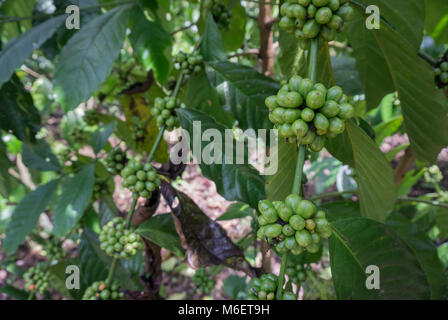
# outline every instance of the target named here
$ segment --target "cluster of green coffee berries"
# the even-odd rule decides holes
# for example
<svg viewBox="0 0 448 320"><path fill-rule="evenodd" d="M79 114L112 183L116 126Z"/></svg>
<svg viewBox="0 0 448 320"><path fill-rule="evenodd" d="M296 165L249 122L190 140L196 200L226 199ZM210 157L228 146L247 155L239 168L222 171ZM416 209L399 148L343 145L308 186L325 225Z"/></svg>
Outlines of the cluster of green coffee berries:
<svg viewBox="0 0 448 320"><path fill-rule="evenodd" d="M65 252L63 249L59 240L53 237L51 238L46 240L43 250L42 254L48 258L50 260L60 260L64 258L65 256Z"/></svg>
<svg viewBox="0 0 448 320"><path fill-rule="evenodd" d="M113 185L109 183L109 177L105 179L103 178L99 178L95 177L94 185L93 190L93 199L100 199L102 195L108 194L113 192Z"/></svg>
<svg viewBox="0 0 448 320"><path fill-rule="evenodd" d="M183 52L182 51L177 54L175 58L175 67L177 70L181 70L185 74L189 75L193 74L197 74L201 72L202 68L203 59L202 55L200 55L199 51L195 50L190 54Z"/></svg>
<svg viewBox="0 0 448 320"><path fill-rule="evenodd" d="M121 175L123 179L122 187L128 188L132 192L134 197L150 198L154 190L160 186L161 181L156 171L150 163L143 164L135 160L136 159L131 159L128 163L126 167L122 170Z"/></svg>
<svg viewBox="0 0 448 320"><path fill-rule="evenodd" d="M335 39L338 32L343 32L346 26L345 22L352 20L354 15L354 10L350 5L348 0L288 0L281 6L280 13L282 17L279 23L280 27L285 30L291 32L295 32L296 37L301 40L300 45L305 50L310 40L320 35L325 41L331 41Z"/></svg>
<svg viewBox="0 0 448 320"><path fill-rule="evenodd" d="M108 287L104 281L98 281L93 283L90 287L87 288L83 295L82 300L117 300L124 299L124 292L121 292L118 283L115 281Z"/></svg>
<svg viewBox="0 0 448 320"><path fill-rule="evenodd" d="M204 8L211 11L213 18L217 25L220 29L229 30L229 27L231 22L232 14L230 10L229 10L227 6L218 0L205 0L204 3Z"/></svg>
<svg viewBox="0 0 448 320"><path fill-rule="evenodd" d="M145 132L145 125L143 121L139 118L137 116L133 116L132 118L131 129L132 139L135 141L140 141L144 140Z"/></svg>
<svg viewBox="0 0 448 320"><path fill-rule="evenodd" d="M325 145L325 137L333 138L342 133L345 129L345 120L354 116L354 107L348 102L348 98L339 86L334 86L328 89L321 83L314 84L310 79L304 79L299 76L293 76L287 84L283 85L276 96L270 96L264 101L270 111L269 118L274 124L274 128L279 130L279 135L290 140L297 139L298 142L304 145L308 145L311 150L317 152L321 151Z"/></svg>
<svg viewBox="0 0 448 320"><path fill-rule="evenodd" d="M49 271L44 268L42 265L37 265L32 267L25 272L23 276L25 283L24 290L31 292L37 292L42 294L49 289L49 281L50 275Z"/></svg>
<svg viewBox="0 0 448 320"><path fill-rule="evenodd" d="M211 277L211 275L207 273L205 269L200 269L195 272L195 274L192 279L193 282L200 291L207 294L210 294L216 283L215 279Z"/></svg>
<svg viewBox="0 0 448 320"><path fill-rule="evenodd" d="M443 175L440 169L437 165L434 165L430 167L425 169L424 174L424 179L426 183L437 184L439 184L443 179Z"/></svg>
<svg viewBox="0 0 448 320"><path fill-rule="evenodd" d="M177 108L185 108L184 104L172 97L168 96L164 98L157 97L154 102L154 106L151 110L151 113L156 117L156 121L159 128L165 125L167 131L172 131L176 127L180 126L180 123L176 115L175 110Z"/></svg>
<svg viewBox="0 0 448 320"><path fill-rule="evenodd" d="M436 76L436 81L439 87L439 88L443 88L447 86L448 86L448 55L441 61L440 61L434 71Z"/></svg>
<svg viewBox="0 0 448 320"><path fill-rule="evenodd" d="M300 287L300 283L304 282L306 279L306 274L304 265L298 264L296 265L292 264L288 264L287 269L286 267L285 273L288 275L289 281L296 284Z"/></svg>
<svg viewBox="0 0 448 320"><path fill-rule="evenodd" d="M248 291L249 295L248 294L247 300L275 300L278 283L278 277L273 274L265 274L258 278L252 278L251 282L250 282ZM297 295L292 292L292 290L287 290L281 294L282 296L281 300L297 300Z"/></svg>
<svg viewBox="0 0 448 320"><path fill-rule="evenodd" d="M67 134L69 138L69 140L73 142L75 144L84 145L87 141L87 134L85 126L79 125L81 126L74 126L70 127Z"/></svg>
<svg viewBox="0 0 448 320"><path fill-rule="evenodd" d="M296 256L305 250L311 253L315 253L319 251L322 240L328 238L331 234L331 230L324 211L318 211L316 206L311 201L302 199L298 194L291 194L283 201L277 201L261 200L258 205L258 209L261 214L258 218L259 227L257 234L258 239L268 239L268 242L275 246L278 253L284 253L289 251Z"/></svg>
<svg viewBox="0 0 448 320"><path fill-rule="evenodd" d="M127 157L126 152L119 148L115 148L108 154L105 160L106 162L106 166L109 172L114 175L118 174L123 170L126 165L128 161Z"/></svg>
<svg viewBox="0 0 448 320"><path fill-rule="evenodd" d="M121 258L128 259L137 253L137 251L142 249L143 245L139 238L139 236L128 229L126 227L125 221L120 217L116 217L103 226L99 236L100 244L100 248L105 251L109 255L117 259Z"/></svg>
<svg viewBox="0 0 448 320"><path fill-rule="evenodd" d="M90 126L98 125L100 123L100 119L95 109L87 109L84 114L83 119L86 124Z"/></svg>

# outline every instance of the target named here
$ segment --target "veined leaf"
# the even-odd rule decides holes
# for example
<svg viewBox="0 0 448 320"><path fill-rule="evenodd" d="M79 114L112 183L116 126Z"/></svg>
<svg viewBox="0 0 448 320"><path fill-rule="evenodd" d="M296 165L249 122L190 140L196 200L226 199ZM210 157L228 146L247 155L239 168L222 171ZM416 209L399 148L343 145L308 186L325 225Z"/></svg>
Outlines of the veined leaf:
<svg viewBox="0 0 448 320"><path fill-rule="evenodd" d="M330 222L334 233L329 243L331 266L334 283L338 299L428 299L430 295L430 288L425 273L422 269L419 262L411 248L394 232L385 225L362 217L353 217ZM373 265L379 267L380 277L380 290L368 290L366 286L366 268Z"/></svg>
<svg viewBox="0 0 448 320"><path fill-rule="evenodd" d="M392 209L396 199L396 187L394 181L394 174L390 165L387 161L384 155L371 138L361 129L351 121L347 121L347 130L352 145L354 160L354 165L361 207L361 212L364 217L383 222L385 221L387 216Z"/></svg>
<svg viewBox="0 0 448 320"><path fill-rule="evenodd" d="M208 65L210 72L209 76L221 96L224 100L224 108L232 113L237 120L241 129L245 130L249 128L258 129L271 129L272 125L268 118L269 112L264 103L265 99L269 96L277 94L279 86L275 81L261 74L253 68L227 62L209 62Z"/></svg>
<svg viewBox="0 0 448 320"><path fill-rule="evenodd" d="M131 34L129 38L138 57L147 70L153 69L155 78L161 83L165 82L170 70L170 61L169 57L171 46L171 41L170 34L158 23L150 21L146 18L143 11L139 8L135 8L132 13L134 25Z"/></svg>
<svg viewBox="0 0 448 320"><path fill-rule="evenodd" d="M25 33L10 41L6 45L0 53L0 87L7 81L14 72L16 68L19 68L27 58L31 56L32 52L37 49L49 38L50 38L65 19L65 15L62 16L54 17L34 27Z"/></svg>
<svg viewBox="0 0 448 320"><path fill-rule="evenodd" d="M185 251L182 246L179 236L176 231L173 219L171 214L162 214L151 217L147 220L136 229L136 233L153 242L161 247L165 248L178 256L182 257L185 255Z"/></svg>
<svg viewBox="0 0 448 320"><path fill-rule="evenodd" d="M53 218L54 222L54 234L61 237L67 234L76 224L82 216L85 210L89 204L93 189L94 181L94 164L88 164L78 173L72 178L71 178L64 184L62 192L55 205Z"/></svg>
<svg viewBox="0 0 448 320"><path fill-rule="evenodd" d="M90 97L90 96L101 84L107 77L112 67L113 63L117 57L124 41L131 6L123 5L111 10L89 22L82 31L75 34L64 47L60 55L59 60L55 72L55 90L58 96L58 100L63 106L65 111L71 110Z"/></svg>
<svg viewBox="0 0 448 320"><path fill-rule="evenodd" d="M17 248L25 239L28 234L35 228L41 213L45 211L52 197L56 190L58 184L58 180L54 180L44 185L41 185L25 196L25 197L14 210L6 229L6 237L3 242L3 245L6 252L13 253Z"/></svg>
<svg viewBox="0 0 448 320"><path fill-rule="evenodd" d="M41 171L57 171L61 168L58 160L56 156L52 153L50 147L45 141L41 140L34 144L23 144L22 151L22 157L24 164L28 167L37 169Z"/></svg>
<svg viewBox="0 0 448 320"><path fill-rule="evenodd" d="M222 140L226 136L225 131L226 127L218 123L208 116L200 111L189 109L178 109L177 111L182 127L190 133L190 146L194 146L193 153L200 151L201 154L195 154L201 158L200 168L205 177L213 180L219 193L225 198L230 201L240 201L248 203L253 207L257 206L259 200L264 199L265 194L264 189L264 180L253 167L247 164L236 164L235 150L231 155L227 155L232 159L232 163L226 163L226 154L225 150L214 150L215 156L221 158L221 163L206 164L202 161L202 151L198 150L195 150L197 143L193 134L193 130L200 130L201 138L203 132L208 129L215 129L221 134ZM194 128L193 121L200 121L201 128ZM201 150L203 150L209 143L204 141L200 142Z"/></svg>
<svg viewBox="0 0 448 320"><path fill-rule="evenodd" d="M227 56L226 51L222 42L221 35L218 28L214 22L212 14L209 12L206 19L205 28L203 38L201 42L200 51L205 61L227 61Z"/></svg>

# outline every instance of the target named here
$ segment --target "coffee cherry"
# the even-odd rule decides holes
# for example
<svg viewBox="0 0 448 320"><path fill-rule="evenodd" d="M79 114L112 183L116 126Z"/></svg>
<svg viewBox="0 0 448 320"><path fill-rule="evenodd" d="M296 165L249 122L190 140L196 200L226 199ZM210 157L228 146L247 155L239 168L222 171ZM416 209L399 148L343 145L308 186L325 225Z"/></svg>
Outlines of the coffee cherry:
<svg viewBox="0 0 448 320"><path fill-rule="evenodd" d="M49 271L45 269L43 265L37 265L30 268L24 273L23 278L25 282L25 286L24 287L25 291L32 292L37 292L43 295L49 288L49 281L50 275Z"/></svg>
<svg viewBox="0 0 448 320"><path fill-rule="evenodd" d="M107 286L105 281L96 281L91 286L86 289L83 295L82 300L117 300L124 299L124 292L120 291L119 284L114 280L111 285Z"/></svg>
<svg viewBox="0 0 448 320"><path fill-rule="evenodd" d="M178 108L185 108L185 105L172 97L166 96L168 97L162 98L158 97L155 99L153 108L151 110L152 115L156 117L156 123L160 129L164 124L167 131L172 131L176 127L180 126L180 123L177 117L175 109Z"/></svg>
<svg viewBox="0 0 448 320"><path fill-rule="evenodd" d="M137 196L149 198L154 190L160 185L160 179L158 178L156 170L152 166L151 164L147 163L144 165L133 159L128 162L127 166L123 169L121 173L123 180L123 187L127 188Z"/></svg>
<svg viewBox="0 0 448 320"><path fill-rule="evenodd" d="M50 260L60 260L64 258L66 253L65 252L61 246L61 242L57 239L53 237L47 239L44 246L43 255L44 255Z"/></svg>
<svg viewBox="0 0 448 320"><path fill-rule="evenodd" d="M258 208L261 214L258 218L258 222L260 227L257 231L257 238L266 240L275 247L276 252L280 254L290 251L293 254L300 254L304 249L311 253L319 251L321 239L327 239L331 234L331 229L325 217L325 212L317 209L315 205L309 200L302 200L297 194L291 194L283 201L277 201L271 202L267 200L259 201ZM315 137L317 138L324 139L321 137Z"/></svg>
<svg viewBox="0 0 448 320"><path fill-rule="evenodd" d="M346 0L296 0L286 2L281 6L280 11L281 18L279 23L279 27L289 32L294 32L296 37L300 40L299 45L303 50L307 50L308 42L303 40L315 38L319 36L326 41L333 41L336 37L338 32L343 32L346 26L345 22L352 20L354 15L354 10Z"/></svg>
<svg viewBox="0 0 448 320"><path fill-rule="evenodd" d="M119 148L116 148L111 151L107 156L105 160L106 164L106 166L109 172L114 175L118 174L123 170L126 165L128 161L128 160L127 156L125 152Z"/></svg>
<svg viewBox="0 0 448 320"><path fill-rule="evenodd" d="M175 68L182 71L184 74L188 75L197 74L201 72L202 70L203 58L198 51L194 51L193 53L189 54L186 53L181 51L175 56L174 61Z"/></svg>
<svg viewBox="0 0 448 320"><path fill-rule="evenodd" d="M144 246L137 235L126 228L124 220L120 217L117 217L107 223L102 229L99 236L100 244L100 248L104 250L107 254L114 257L118 259L123 258L127 259L136 254L137 250L141 250Z"/></svg>

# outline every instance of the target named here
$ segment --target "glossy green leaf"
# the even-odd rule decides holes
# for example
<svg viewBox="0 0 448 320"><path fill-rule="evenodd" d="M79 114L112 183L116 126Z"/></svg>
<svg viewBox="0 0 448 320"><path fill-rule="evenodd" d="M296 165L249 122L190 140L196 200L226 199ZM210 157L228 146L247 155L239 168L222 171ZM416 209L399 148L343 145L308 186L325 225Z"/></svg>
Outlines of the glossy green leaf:
<svg viewBox="0 0 448 320"><path fill-rule="evenodd" d="M225 198L230 201L240 201L248 203L252 207L256 207L259 200L264 199L265 195L264 188L264 180L252 166L247 164L236 164L235 150L232 155L227 155L232 159L232 163L226 163L226 153L222 150L218 150L222 153L217 155L221 160L222 164L215 163L208 165L201 161L200 167L204 176L214 181L218 192ZM190 146L193 147L195 137L193 134L193 121L200 121L201 124L200 135L207 129L215 129L220 133L223 140L224 140L226 127L218 123L208 116L200 111L189 109L178 109L177 112L183 129L187 130L190 135ZM203 150L209 143L205 141L200 142L201 150ZM201 152L199 155L202 161L202 151L192 148L193 153ZM223 146L225 141L222 141Z"/></svg>
<svg viewBox="0 0 448 320"><path fill-rule="evenodd" d="M265 187L267 199L271 201L283 201L291 192L294 181L295 170L297 159L297 148L295 144L286 143L285 139L279 139L278 148L276 154L274 149L270 149L272 159L278 159L278 169L275 174L266 176L266 183Z"/></svg>
<svg viewBox="0 0 448 320"><path fill-rule="evenodd" d="M220 96L224 101L224 108L232 113L238 122L241 129L245 130L249 128L258 129L270 129L272 125L268 118L269 112L264 103L266 97L277 94L279 86L275 81L261 74L253 68L227 62L211 62L207 64L211 73L209 76L216 87Z"/></svg>
<svg viewBox="0 0 448 320"><path fill-rule="evenodd" d="M200 52L203 57L205 61L223 61L227 60L227 56L225 48L219 30L214 21L210 12L207 15L203 37L200 48Z"/></svg>
<svg viewBox="0 0 448 320"><path fill-rule="evenodd" d="M94 132L92 134L88 143L92 146L95 153L98 154L104 147L106 145L109 138L116 129L117 127L117 121L113 121L109 123L100 128Z"/></svg>
<svg viewBox="0 0 448 320"><path fill-rule="evenodd" d="M232 16L229 27L229 30L221 30L221 32L224 44L227 51L232 51L242 47L245 37L246 26L247 16L245 8L241 5L240 1L227 0Z"/></svg>
<svg viewBox="0 0 448 320"><path fill-rule="evenodd" d="M164 248L170 251L174 254L181 257L185 256L185 251L182 246L179 235L177 234L173 219L171 214L161 214L152 217L152 218L147 220L136 229L136 232L143 237Z"/></svg>
<svg viewBox="0 0 448 320"><path fill-rule="evenodd" d="M427 277L431 290L431 299L446 299L447 293L447 280L444 269L437 255L437 248L429 238L426 233L420 230L418 226L402 215L395 213L387 220L387 225L400 236L414 252L421 266Z"/></svg>
<svg viewBox="0 0 448 320"><path fill-rule="evenodd" d="M186 90L184 101L188 108L193 108L199 110L213 118L218 122L228 127L232 126L234 122L234 118L231 113L224 110L220 102L218 94L215 88L211 86L211 85L206 74L204 71L196 75L192 75L188 80Z"/></svg>
<svg viewBox="0 0 448 320"><path fill-rule="evenodd" d="M38 111L34 106L32 96L27 92L17 76L14 75L11 80L3 85L0 90L0 128L6 131L11 131L19 139L23 141L35 141L35 136L40 128L40 115Z"/></svg>
<svg viewBox="0 0 448 320"><path fill-rule="evenodd" d="M0 87L7 81L14 72L16 68L18 68L23 64L25 60L31 56L32 52L40 47L47 39L51 37L56 30L60 27L63 21L65 21L65 15L52 18L36 26L14 39L8 42L0 52Z"/></svg>
<svg viewBox="0 0 448 320"><path fill-rule="evenodd" d="M379 221L384 222L387 216L394 206L396 198L396 187L394 181L394 173L390 165L381 151L368 135L351 121L347 121L347 130L353 149L355 176L358 186L358 192L361 205L361 212L364 217Z"/></svg>
<svg viewBox="0 0 448 320"><path fill-rule="evenodd" d="M248 204L241 202L238 202L231 204L223 214L216 219L216 221L223 221L227 220L238 219L246 217L254 217L254 209L251 208Z"/></svg>
<svg viewBox="0 0 448 320"><path fill-rule="evenodd" d="M350 95L358 95L363 93L362 85L359 77L359 73L356 67L356 59L344 56L338 56L336 57L331 57L331 62L334 74L335 80L336 85L341 86L345 94Z"/></svg>
<svg viewBox="0 0 448 320"><path fill-rule="evenodd" d="M444 0L425 0L425 30L435 39L437 43L442 44L448 42L448 3Z"/></svg>
<svg viewBox="0 0 448 320"><path fill-rule="evenodd" d="M57 158L52 152L49 145L45 141L41 140L36 142L36 144L28 144L24 143L22 147L22 155L23 163L28 167L37 169L41 171L57 171L61 169L61 167Z"/></svg>
<svg viewBox="0 0 448 320"><path fill-rule="evenodd" d="M82 216L85 210L89 204L93 189L94 183L94 164L88 164L82 168L82 170L76 174L73 178L69 178L63 185L62 193L59 197L53 209L54 213L53 217L54 225L54 234L61 237L67 234L77 223Z"/></svg>
<svg viewBox="0 0 448 320"><path fill-rule="evenodd" d="M46 184L40 186L25 196L23 200L17 206L13 212L9 222L6 228L6 236L3 242L3 246L6 252L13 253L20 244L24 242L27 235L35 228L41 213L45 211L52 197L56 190L58 184L58 180L54 180Z"/></svg>
<svg viewBox="0 0 448 320"><path fill-rule="evenodd" d="M59 57L55 72L55 90L58 96L58 100L63 106L65 111L71 110L89 98L107 77L111 70L113 64L119 53L126 35L126 30L128 22L130 10L130 6L126 5L117 7L94 19L84 26L82 31L75 34L64 47Z"/></svg>
<svg viewBox="0 0 448 320"><path fill-rule="evenodd" d="M156 22L149 21L145 16L143 11L139 8L135 8L132 12L132 20L134 24L129 38L136 54L140 61L147 70L153 69L155 78L161 83L165 82L169 73L171 60L170 58L171 48L171 41L170 34L164 29L162 25Z"/></svg>
<svg viewBox="0 0 448 320"><path fill-rule="evenodd" d="M393 231L385 225L363 217L353 217L330 222L334 233L329 243L331 267L335 287L338 299L378 299L382 300L393 299L429 299L431 294L429 283L419 261L411 248ZM367 275L366 268L371 265L378 266L380 273L380 290L367 290L366 285Z"/></svg>

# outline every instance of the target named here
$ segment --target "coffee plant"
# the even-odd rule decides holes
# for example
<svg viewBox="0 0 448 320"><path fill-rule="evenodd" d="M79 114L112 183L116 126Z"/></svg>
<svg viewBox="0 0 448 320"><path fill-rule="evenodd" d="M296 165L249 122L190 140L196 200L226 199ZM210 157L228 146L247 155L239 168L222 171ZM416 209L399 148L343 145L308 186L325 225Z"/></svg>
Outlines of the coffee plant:
<svg viewBox="0 0 448 320"><path fill-rule="evenodd" d="M142 300L222 298L256 300L349 299L448 299L448 194L446 177L448 166L448 33L446 0L375 0L195 0L191 1L133 0L0 0L0 299ZM379 15L365 9L376 5ZM65 11L73 4L80 10Z"/></svg>

